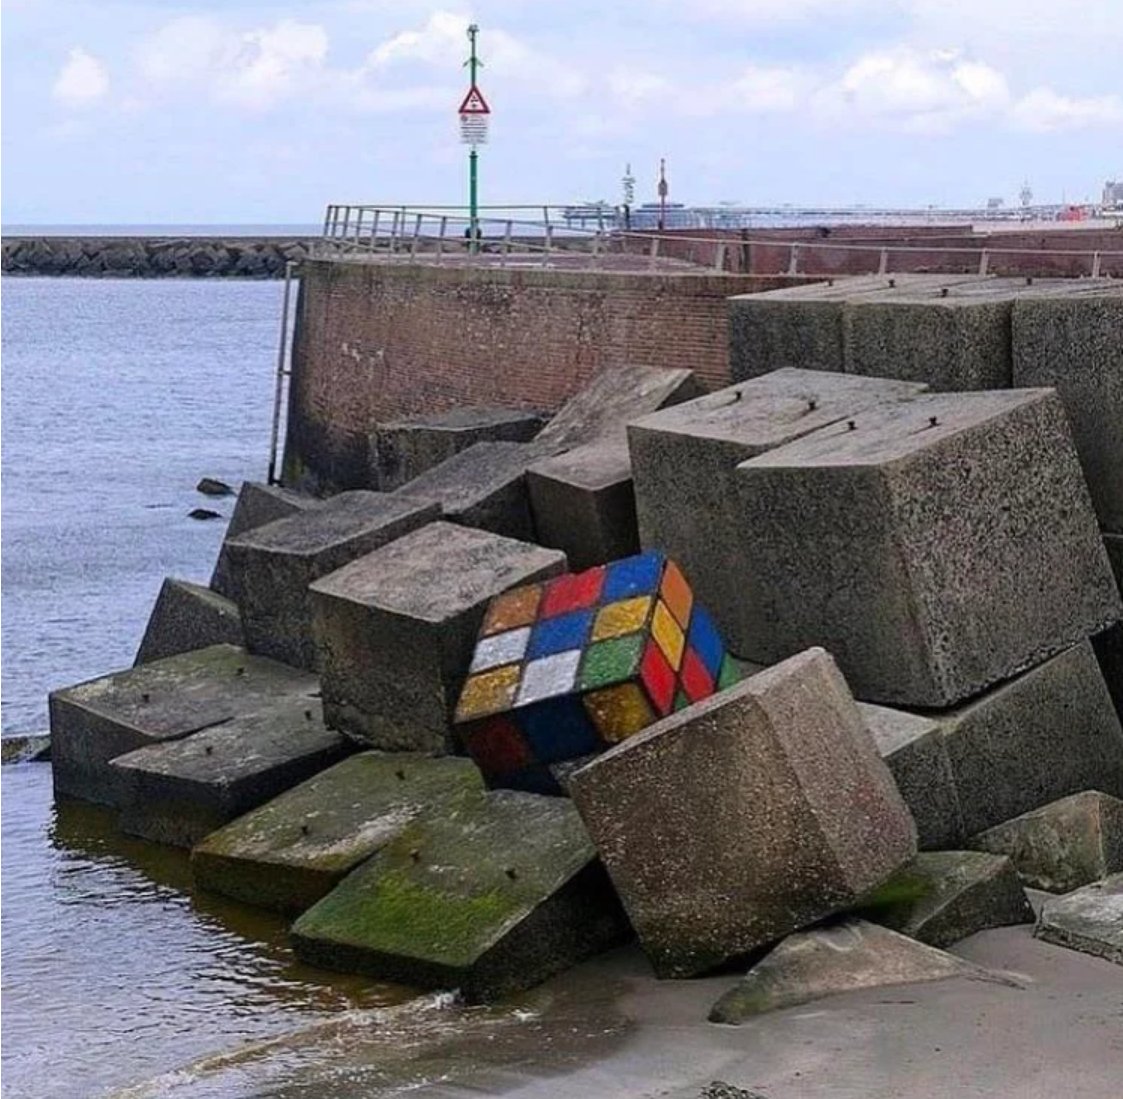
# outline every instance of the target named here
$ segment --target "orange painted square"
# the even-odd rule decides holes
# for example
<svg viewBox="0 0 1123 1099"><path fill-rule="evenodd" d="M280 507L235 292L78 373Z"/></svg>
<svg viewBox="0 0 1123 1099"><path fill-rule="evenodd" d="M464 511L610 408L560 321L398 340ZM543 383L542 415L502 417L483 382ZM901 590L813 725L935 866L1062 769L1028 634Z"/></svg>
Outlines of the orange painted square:
<svg viewBox="0 0 1123 1099"><path fill-rule="evenodd" d="M502 594L492 600L486 613L481 635L486 636L503 631L529 625L535 621L542 594L542 586L535 584L517 588Z"/></svg>
<svg viewBox="0 0 1123 1099"><path fill-rule="evenodd" d="M683 630L687 628L693 601L693 593L683 574L674 561L668 560L665 569L661 589L661 594L669 609Z"/></svg>

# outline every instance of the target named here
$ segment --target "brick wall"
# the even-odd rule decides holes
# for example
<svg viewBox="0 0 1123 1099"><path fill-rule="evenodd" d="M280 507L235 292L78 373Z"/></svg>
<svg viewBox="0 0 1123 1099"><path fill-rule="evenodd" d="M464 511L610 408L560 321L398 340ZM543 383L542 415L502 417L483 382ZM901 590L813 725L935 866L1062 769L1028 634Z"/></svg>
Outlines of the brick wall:
<svg viewBox="0 0 1123 1099"><path fill-rule="evenodd" d="M368 435L379 421L470 404L553 411L591 377L606 367L626 363L695 369L703 385L711 389L729 383L727 297L791 284L786 278L734 275L555 271L309 261L303 264L294 348L285 461L285 482L337 488L366 486Z"/></svg>

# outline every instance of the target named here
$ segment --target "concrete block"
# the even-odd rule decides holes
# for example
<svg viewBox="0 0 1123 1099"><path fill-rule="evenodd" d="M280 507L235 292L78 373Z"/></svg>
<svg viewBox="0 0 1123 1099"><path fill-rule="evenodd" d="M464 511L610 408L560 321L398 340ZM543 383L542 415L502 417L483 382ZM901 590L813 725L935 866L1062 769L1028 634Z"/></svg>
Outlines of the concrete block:
<svg viewBox="0 0 1123 1099"><path fill-rule="evenodd" d="M238 607L234 602L211 589L185 581L165 578L152 611L134 662L137 665L216 644L243 645L243 633Z"/></svg>
<svg viewBox="0 0 1123 1099"><path fill-rule="evenodd" d="M389 494L355 491L338 494L318 507L254 529L226 543L232 570L241 594L240 608L248 649L302 668L315 669L319 663L312 632L312 612L308 586L315 580L421 526L439 516L437 506Z"/></svg>
<svg viewBox="0 0 1123 1099"><path fill-rule="evenodd" d="M626 441L592 443L538 462L528 468L527 483L537 542L564 551L572 569L580 570L639 553L639 541L631 463Z"/></svg>
<svg viewBox="0 0 1123 1099"><path fill-rule="evenodd" d="M1091 884L1064 896L1044 902L1034 934L1037 938L1099 957L1123 966L1123 874L1116 874L1100 882Z"/></svg>
<svg viewBox="0 0 1123 1099"><path fill-rule="evenodd" d="M1123 798L1123 734L1090 644L1084 641L954 710L939 716L961 810L965 835L969 836L1073 793L1095 789Z"/></svg>
<svg viewBox="0 0 1123 1099"><path fill-rule="evenodd" d="M678 565L658 553L650 553L515 589L492 600L484 620L455 714L458 736L491 785L541 793L561 793L557 764L595 754L633 735L665 715L712 695L718 688L726 648L707 611L697 601Z"/></svg>
<svg viewBox="0 0 1123 1099"><path fill-rule="evenodd" d="M566 566L563 553L450 523L434 522L315 582L310 589L316 617L316 636L323 653L323 701L325 721L375 748L443 753L453 749L450 722L457 695L471 662L473 647L489 601L507 589L560 574Z"/></svg>
<svg viewBox="0 0 1123 1099"><path fill-rule="evenodd" d="M919 847L923 851L949 848L961 843L965 836L963 820L951 765L940 724L931 717L859 702L859 708L881 754L894 778L900 792L916 823Z"/></svg>
<svg viewBox="0 0 1123 1099"><path fill-rule="evenodd" d="M679 977L700 974L852 904L915 854L915 830L907 809L833 660L822 650L807 651L661 721L598 758L570 778L570 791L658 976Z"/></svg>
<svg viewBox="0 0 1123 1099"><path fill-rule="evenodd" d="M1000 855L974 851L923 852L880 887L859 910L859 914L872 921L934 947L947 947L979 931L997 927L1034 923L1034 914L1010 859Z"/></svg>
<svg viewBox="0 0 1123 1099"><path fill-rule="evenodd" d="M454 810L420 816L295 923L291 936L298 957L312 964L426 988L458 988L469 1001L488 1000L527 988L582 959L619 942L627 935L627 923L575 809L568 800L510 791L498 791L460 802Z"/></svg>
<svg viewBox="0 0 1123 1099"><path fill-rule="evenodd" d="M371 482L385 492L397 488L477 442L528 442L539 432L546 419L535 413L500 408L462 407L442 412L382 423L371 436Z"/></svg>
<svg viewBox="0 0 1123 1099"><path fill-rule="evenodd" d="M740 522L737 500L737 464L882 402L908 399L924 391L925 386L850 377L797 369L782 369L633 421L628 428L640 540L644 548L662 550L680 563L737 652L736 617L739 604L752 598L751 578L740 564L743 542L754 534Z"/></svg>
<svg viewBox="0 0 1123 1099"><path fill-rule="evenodd" d="M767 663L817 643L831 651L858 697L873 702L928 707L950 706L1117 621L1123 613L1060 402L1049 389L916 396L908 402L876 406L739 465L738 517L747 537L736 564L752 596L739 602L728 644L739 655Z"/></svg>
<svg viewBox="0 0 1123 1099"><path fill-rule="evenodd" d="M51 693L49 700L54 787L57 794L113 805L118 801L119 781L109 762L116 757L142 747L176 739L225 722L283 697L309 701L310 706L319 688L314 675L250 654L235 646L219 645L159 660Z"/></svg>
<svg viewBox="0 0 1123 1099"><path fill-rule="evenodd" d="M344 758L352 749L343 736L324 727L318 706L312 700L296 699L270 704L254 714L239 715L226 722L179 739L127 752L110 763L119 778L119 824L123 832L170 846L191 847L216 829Z"/></svg>
<svg viewBox="0 0 1123 1099"><path fill-rule="evenodd" d="M1088 790L1061 799L979 833L967 841L972 848L1009 856L1023 882L1030 887L1056 893L1066 893L1113 873L1123 872L1123 801L1095 790Z"/></svg>
<svg viewBox="0 0 1123 1099"><path fill-rule="evenodd" d="M288 913L300 913L329 893L346 875L393 839L419 814L437 809L451 810L464 798L481 794L483 787L478 771L467 759L433 758L418 754L362 752L338 763L209 835L192 850L191 864L195 887L245 903Z"/></svg>
<svg viewBox="0 0 1123 1099"><path fill-rule="evenodd" d="M1100 523L1107 531L1123 531L1123 318L1123 286L1109 293L1029 298L1015 302L1013 313L1013 384L1020 386L1054 386L1066 409L1076 445Z"/></svg>
<svg viewBox="0 0 1123 1099"><path fill-rule="evenodd" d="M1119 716L1123 721L1123 623L1118 623L1093 636L1093 645L1101 670ZM1104 534L1104 542L1118 587L1123 591L1123 535Z"/></svg>

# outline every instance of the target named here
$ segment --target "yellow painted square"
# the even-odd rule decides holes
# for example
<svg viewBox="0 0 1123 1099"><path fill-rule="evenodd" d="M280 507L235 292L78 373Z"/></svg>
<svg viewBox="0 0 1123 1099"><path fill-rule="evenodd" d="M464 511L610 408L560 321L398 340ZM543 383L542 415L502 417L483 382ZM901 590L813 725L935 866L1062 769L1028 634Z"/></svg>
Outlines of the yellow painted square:
<svg viewBox="0 0 1123 1099"><path fill-rule="evenodd" d="M611 603L603 607L597 614L592 631L592 640L596 641L608 639L638 631L644 626L650 608L651 598L647 596L641 596Z"/></svg>
<svg viewBox="0 0 1123 1099"><path fill-rule="evenodd" d="M671 613L684 630L688 627L693 601L693 593L683 574L674 561L668 561L665 568L660 594Z"/></svg>
<svg viewBox="0 0 1123 1099"><path fill-rule="evenodd" d="M672 668L676 671L680 668L685 639L683 631L662 600L657 600L651 626L652 635Z"/></svg>
<svg viewBox="0 0 1123 1099"><path fill-rule="evenodd" d="M520 675L520 666L512 664L471 676L462 690L456 712L456 721L464 721L477 718L507 709L512 705Z"/></svg>
<svg viewBox="0 0 1123 1099"><path fill-rule="evenodd" d="M583 699L586 709L603 739L613 743L621 741L645 728L655 720L655 715L642 690L634 683L627 683L587 693Z"/></svg>

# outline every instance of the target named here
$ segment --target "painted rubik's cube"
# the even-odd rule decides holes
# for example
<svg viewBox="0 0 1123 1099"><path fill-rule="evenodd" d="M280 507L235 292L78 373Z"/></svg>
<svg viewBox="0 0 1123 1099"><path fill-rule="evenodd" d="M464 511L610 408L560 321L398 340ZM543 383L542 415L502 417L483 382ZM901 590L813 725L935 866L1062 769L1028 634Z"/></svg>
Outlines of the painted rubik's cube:
<svg viewBox="0 0 1123 1099"><path fill-rule="evenodd" d="M505 592L490 602L455 716L465 747L491 785L557 792L550 765L596 753L636 733L659 718L713 694L731 673L731 665L710 615L695 601L693 591L676 563L655 551Z"/></svg>

